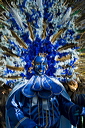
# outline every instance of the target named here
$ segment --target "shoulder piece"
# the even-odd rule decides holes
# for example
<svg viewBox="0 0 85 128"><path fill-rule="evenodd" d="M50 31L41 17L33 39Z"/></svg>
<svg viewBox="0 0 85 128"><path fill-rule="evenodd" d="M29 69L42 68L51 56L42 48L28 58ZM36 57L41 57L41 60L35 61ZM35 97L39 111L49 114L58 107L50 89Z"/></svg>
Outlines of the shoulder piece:
<svg viewBox="0 0 85 128"><path fill-rule="evenodd" d="M6 103L7 103L10 98L12 97L15 92L23 87L28 81L29 80L25 80L23 81L22 81L15 85L15 86L12 91L11 91L9 95Z"/></svg>
<svg viewBox="0 0 85 128"><path fill-rule="evenodd" d="M63 91L63 87L58 83L57 83L51 79L51 78L46 75L39 76L37 75L33 75L26 85L24 87L22 90L22 92L25 96L31 98L29 97L33 97L37 94L39 97L44 98L49 98L53 96L54 95L58 95Z"/></svg>

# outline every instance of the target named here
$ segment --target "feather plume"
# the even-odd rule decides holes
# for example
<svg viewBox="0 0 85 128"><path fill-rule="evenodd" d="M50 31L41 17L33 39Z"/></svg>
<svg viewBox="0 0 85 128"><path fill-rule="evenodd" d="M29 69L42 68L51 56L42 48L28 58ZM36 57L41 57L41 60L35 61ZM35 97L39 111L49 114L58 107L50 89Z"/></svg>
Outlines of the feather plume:
<svg viewBox="0 0 85 128"><path fill-rule="evenodd" d="M62 18L61 22L57 25L59 25L64 24L69 18L70 20L70 16L72 11L71 7L69 7L66 12Z"/></svg>
<svg viewBox="0 0 85 128"><path fill-rule="evenodd" d="M3 21L1 20L0 19L0 24L2 24L8 27L10 27L10 25L9 25Z"/></svg>
<svg viewBox="0 0 85 128"><path fill-rule="evenodd" d="M0 78L11 80L19 79L23 78L20 76L9 76L7 77L3 76L5 77L0 76Z"/></svg>
<svg viewBox="0 0 85 128"><path fill-rule="evenodd" d="M16 22L22 30L24 30L24 26L20 16L19 15L15 9L9 5L9 3L5 0L6 4L7 3L9 11L16 21Z"/></svg>
<svg viewBox="0 0 85 128"><path fill-rule="evenodd" d="M27 46L20 38L12 29L11 32L13 36L14 37L15 37L19 44L21 46L26 49L29 48Z"/></svg>
<svg viewBox="0 0 85 128"><path fill-rule="evenodd" d="M63 62L70 59L71 57L71 55L67 55L69 56L65 56L61 58L57 58L56 61L62 61Z"/></svg>
<svg viewBox="0 0 85 128"><path fill-rule="evenodd" d="M85 4L85 2L83 0L82 2L78 2L78 4L75 4L73 9L72 12L76 12L74 11L81 9L83 4Z"/></svg>
<svg viewBox="0 0 85 128"><path fill-rule="evenodd" d="M0 45L1 49L6 52L3 52L3 54L5 54L15 57L20 57L15 54L9 49L5 47Z"/></svg>
<svg viewBox="0 0 85 128"><path fill-rule="evenodd" d="M43 28L42 39L45 39L46 37L46 29L47 27L45 21L43 23Z"/></svg>
<svg viewBox="0 0 85 128"><path fill-rule="evenodd" d="M36 3L39 8L42 9L42 0L36 0Z"/></svg>
<svg viewBox="0 0 85 128"><path fill-rule="evenodd" d="M18 57L18 56L12 53L5 51L7 52L3 52L3 54L9 56L14 57Z"/></svg>
<svg viewBox="0 0 85 128"><path fill-rule="evenodd" d="M7 43L8 41L8 39L6 35L3 35L3 36L6 41Z"/></svg>
<svg viewBox="0 0 85 128"><path fill-rule="evenodd" d="M6 65L6 67L12 70L19 71L23 71L25 69L22 67L16 67L8 65Z"/></svg>
<svg viewBox="0 0 85 128"><path fill-rule="evenodd" d="M31 39L34 40L34 36L31 24L28 22L28 26L30 33Z"/></svg>
<svg viewBox="0 0 85 128"><path fill-rule="evenodd" d="M62 33L65 33L63 32L67 29L66 28L62 28L64 29L60 29L56 34L54 34L51 40L52 44L53 43L55 42L57 38L59 38Z"/></svg>
<svg viewBox="0 0 85 128"><path fill-rule="evenodd" d="M5 66L5 71L6 77L9 76L19 76L19 75L26 78L27 79L31 78L30 77L34 72L32 62L34 59L36 55L42 54L46 54L46 55L48 62L48 66L47 75L53 76L57 77L58 75L60 81L64 81L66 76L66 80L74 76L71 74L76 74L75 69L75 65L76 67L79 65L79 61L76 61L80 58L78 57L83 57L84 59L84 54L80 55L79 55L78 51L79 53L83 48L84 50L84 40L85 30L84 18L85 20L83 9L84 11L84 1L80 2L81 1L65 0L64 1L50 0L45 1L39 0L31 1L27 0L23 2L24 1L13 2L7 3L9 2L5 0L3 3L5 4L6 8L1 19L1 24L3 24L4 28L5 29L1 29L1 40L1 44L2 48L0 50L2 54L0 55L5 56L6 60ZM12 60L12 64L11 66L11 62ZM85 61L81 61L82 63ZM17 14L16 12L17 9ZM18 75L17 73L18 70Z"/></svg>
<svg viewBox="0 0 85 128"><path fill-rule="evenodd" d="M67 44L62 47L58 49L58 51L65 50L69 48L72 48L78 45L79 44L70 43L68 44Z"/></svg>

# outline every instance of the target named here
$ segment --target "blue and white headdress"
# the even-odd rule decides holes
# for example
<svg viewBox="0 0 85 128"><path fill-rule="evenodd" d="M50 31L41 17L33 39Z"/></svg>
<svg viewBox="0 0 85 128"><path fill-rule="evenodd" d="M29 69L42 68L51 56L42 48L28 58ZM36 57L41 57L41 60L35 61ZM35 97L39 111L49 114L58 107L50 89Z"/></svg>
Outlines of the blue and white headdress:
<svg viewBox="0 0 85 128"><path fill-rule="evenodd" d="M0 35L1 39L0 48L0 54L2 65L0 68L0 79L9 85L17 80L26 79L30 79L34 72L32 68L33 67L32 63L36 55L43 54L46 56L48 63L48 70L46 71L46 75L55 77L61 81L62 82L64 82L77 75L75 71L76 67L75 63L79 58L77 49L79 49L77 40L81 39L80 38L80 35L76 32L74 21L78 18L78 14L77 9L75 10L63 0L30 0L18 0L15 2L11 2L11 4L10 4L5 0L5 2L6 6L4 7L2 1L1 6L3 10L2 15L2 17L0 17L0 24L2 24Z"/></svg>

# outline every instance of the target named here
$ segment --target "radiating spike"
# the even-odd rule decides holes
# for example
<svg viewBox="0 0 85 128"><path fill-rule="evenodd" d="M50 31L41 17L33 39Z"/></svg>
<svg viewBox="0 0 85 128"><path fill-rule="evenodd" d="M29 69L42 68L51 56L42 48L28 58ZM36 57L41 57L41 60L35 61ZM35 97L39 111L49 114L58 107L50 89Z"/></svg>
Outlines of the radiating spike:
<svg viewBox="0 0 85 128"><path fill-rule="evenodd" d="M6 66L6 67L12 70L19 71L23 71L25 69L22 67L18 67L7 65Z"/></svg>
<svg viewBox="0 0 85 128"><path fill-rule="evenodd" d="M71 59L71 55L66 55L68 56L64 56L61 58L57 58L56 61L65 61L69 59Z"/></svg>
<svg viewBox="0 0 85 128"><path fill-rule="evenodd" d="M75 4L75 6L72 11L73 12L74 12L79 9L82 8L83 3L84 5L84 0L83 2L79 2L79 4Z"/></svg>
<svg viewBox="0 0 85 128"><path fill-rule="evenodd" d="M72 78L72 75L58 75L56 76L60 78L61 77L68 78Z"/></svg>
<svg viewBox="0 0 85 128"><path fill-rule="evenodd" d="M79 69L75 69L75 71L81 73L81 75L84 71L85 73L85 68L77 68Z"/></svg>
<svg viewBox="0 0 85 128"><path fill-rule="evenodd" d="M67 44L58 49L58 51L65 50L69 48L73 48L73 47L78 45L79 44L69 43L71 44Z"/></svg>
<svg viewBox="0 0 85 128"><path fill-rule="evenodd" d="M61 77L61 76L65 78L68 77L68 78L72 78L72 75L62 74L64 75L57 75L57 77Z"/></svg>
<svg viewBox="0 0 85 128"><path fill-rule="evenodd" d="M80 39L81 39L85 33L85 31L81 34Z"/></svg>
<svg viewBox="0 0 85 128"><path fill-rule="evenodd" d="M24 48L27 49L28 47L20 38L12 29L11 32L13 36L14 37L15 37L19 44L20 45Z"/></svg>
<svg viewBox="0 0 85 128"><path fill-rule="evenodd" d="M7 77L3 76L5 77L0 76L0 78L11 80L13 80L23 78L20 76L9 76Z"/></svg>
<svg viewBox="0 0 85 128"><path fill-rule="evenodd" d="M46 31L47 25L46 27L46 22L44 20L43 24L43 28L42 39L45 39L46 35Z"/></svg>
<svg viewBox="0 0 85 128"><path fill-rule="evenodd" d="M3 62L0 62L0 66L4 65L3 64Z"/></svg>
<svg viewBox="0 0 85 128"><path fill-rule="evenodd" d="M80 73L83 75L85 75L85 72Z"/></svg>
<svg viewBox="0 0 85 128"><path fill-rule="evenodd" d="M61 29L52 37L51 42L54 43L55 42L58 37L59 39L59 37L66 29L67 28L62 28L64 29Z"/></svg>
<svg viewBox="0 0 85 128"><path fill-rule="evenodd" d="M81 58L79 58L77 62L80 62L85 63L85 59Z"/></svg>
<svg viewBox="0 0 85 128"><path fill-rule="evenodd" d="M81 38L75 41L79 42L84 41L84 39L83 39L82 40Z"/></svg>
<svg viewBox="0 0 85 128"><path fill-rule="evenodd" d="M34 36L32 28L29 22L28 21L28 26L30 33L31 39L34 40Z"/></svg>
<svg viewBox="0 0 85 128"><path fill-rule="evenodd" d="M6 51L2 54L7 54L7 55L15 57L20 57L15 54L9 49L5 47L0 45L0 47L1 47L3 51Z"/></svg>
<svg viewBox="0 0 85 128"><path fill-rule="evenodd" d="M65 1L62 6L65 6L67 4L67 0L65 0Z"/></svg>
<svg viewBox="0 0 85 128"><path fill-rule="evenodd" d="M3 54L13 57L20 57L12 53L8 52L3 52Z"/></svg>
<svg viewBox="0 0 85 128"><path fill-rule="evenodd" d="M3 51L7 51L11 52L11 50L5 47L0 45L0 49L1 47Z"/></svg>
<svg viewBox="0 0 85 128"><path fill-rule="evenodd" d="M65 69L71 67L70 65L62 65L62 68Z"/></svg>
<svg viewBox="0 0 85 128"><path fill-rule="evenodd" d="M4 10L1 14L5 21L9 19L10 19L10 17L6 15L5 11Z"/></svg>
<svg viewBox="0 0 85 128"><path fill-rule="evenodd" d="M84 29L80 29L76 30L79 34L84 34L85 32L85 27Z"/></svg>
<svg viewBox="0 0 85 128"><path fill-rule="evenodd" d="M81 10L77 10L74 12L72 12L71 16L73 16L77 14L81 15L79 14L81 14Z"/></svg>
<svg viewBox="0 0 85 128"><path fill-rule="evenodd" d="M4 21L8 19L4 16L3 12L4 13L3 11L0 15L0 20Z"/></svg>
<svg viewBox="0 0 85 128"><path fill-rule="evenodd" d="M79 64L74 65L78 68L81 67L79 68L84 67L85 70L85 65L83 64L79 65Z"/></svg>
<svg viewBox="0 0 85 128"><path fill-rule="evenodd" d="M80 15L80 17L76 19L77 24L79 24L79 22L83 22L81 21L85 19L85 13L83 13L81 17Z"/></svg>
<svg viewBox="0 0 85 128"><path fill-rule="evenodd" d="M83 69L85 69L85 65L78 65L78 68Z"/></svg>
<svg viewBox="0 0 85 128"><path fill-rule="evenodd" d="M79 70L75 70L75 72L77 72L82 75L85 75L85 73L82 69L80 72L80 68Z"/></svg>
<svg viewBox="0 0 85 128"><path fill-rule="evenodd" d="M10 27L10 25L9 25L3 21L1 20L0 19L0 23L8 27Z"/></svg>
<svg viewBox="0 0 85 128"><path fill-rule="evenodd" d="M8 42L8 40L7 36L3 35L4 39Z"/></svg>
<svg viewBox="0 0 85 128"><path fill-rule="evenodd" d="M85 56L85 53L80 53L79 56L83 56L81 55Z"/></svg>

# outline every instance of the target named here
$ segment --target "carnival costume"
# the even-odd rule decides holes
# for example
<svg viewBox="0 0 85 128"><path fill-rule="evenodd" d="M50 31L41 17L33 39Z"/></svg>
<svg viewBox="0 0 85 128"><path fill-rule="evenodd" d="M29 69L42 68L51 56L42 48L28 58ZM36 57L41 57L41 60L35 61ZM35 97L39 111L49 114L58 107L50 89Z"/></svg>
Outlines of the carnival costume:
<svg viewBox="0 0 85 128"><path fill-rule="evenodd" d="M15 5L15 2L11 2L11 5L5 0L6 7L2 6L3 10L4 10L3 15L5 19L0 20L1 25L2 23L1 38L2 44L0 44L1 48L0 52L1 52L3 63L0 79L3 81L9 86L14 87L8 98L6 105L6 118L7 128L31 128L35 127L42 128L59 128L60 116L64 115L75 127L78 122L78 116L76 116L76 112L80 113L80 107L71 102L69 97L63 86L60 82L65 82L72 78L72 79L76 77L76 73L75 70L76 66L74 64L78 58L78 52L77 54L78 45L77 41L80 37L77 35L75 36L76 33L74 27L74 20L78 16L74 14L76 13L72 13L72 8L64 6L63 1L57 0L17 0ZM62 59L60 58L64 58L64 63Z"/></svg>
<svg viewBox="0 0 85 128"><path fill-rule="evenodd" d="M28 82L18 89L18 87L17 87L17 90L14 89L16 88L16 87L12 90L15 90L11 95L10 93L10 95L6 105L7 117L6 116L7 122L7 128L33 128L37 126L39 128L59 128L60 124L60 116L63 115L68 119L69 119L71 123L72 123L75 127L78 122L78 116L74 115L77 114L75 113L80 114L81 110L78 106L71 102L69 97L64 88L62 84L59 83L59 81L55 81L51 78L44 74L47 65L45 57L36 56L34 64L35 75L32 76ZM16 86L20 86L18 85L17 85ZM78 113L76 112L79 111Z"/></svg>

